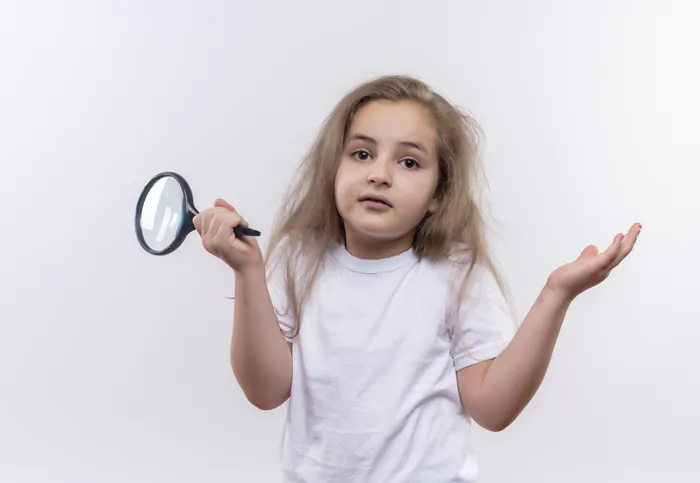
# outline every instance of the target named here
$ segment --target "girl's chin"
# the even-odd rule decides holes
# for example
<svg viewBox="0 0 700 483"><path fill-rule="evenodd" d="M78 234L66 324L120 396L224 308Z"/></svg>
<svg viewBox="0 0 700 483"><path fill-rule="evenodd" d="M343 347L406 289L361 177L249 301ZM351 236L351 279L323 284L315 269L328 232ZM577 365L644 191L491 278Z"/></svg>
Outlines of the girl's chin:
<svg viewBox="0 0 700 483"><path fill-rule="evenodd" d="M374 220L363 219L359 220L355 220L350 223L346 222L346 232L350 231L359 238L366 239L375 239L378 241L394 240L402 237L402 230L392 224L386 222L386 220L376 219Z"/></svg>

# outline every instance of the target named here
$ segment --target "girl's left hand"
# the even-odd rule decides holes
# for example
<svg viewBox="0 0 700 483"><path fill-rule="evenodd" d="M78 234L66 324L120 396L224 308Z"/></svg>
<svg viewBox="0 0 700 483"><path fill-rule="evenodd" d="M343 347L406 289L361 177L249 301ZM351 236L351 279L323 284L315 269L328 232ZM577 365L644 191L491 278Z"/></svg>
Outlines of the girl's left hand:
<svg viewBox="0 0 700 483"><path fill-rule="evenodd" d="M606 279L611 272L633 249L642 227L640 223L632 225L627 235L617 234L611 246L606 249L603 253L599 254L596 246L590 245L584 249L580 256L576 260L557 269L549 276L546 287L568 300L572 300L581 293L599 284Z"/></svg>

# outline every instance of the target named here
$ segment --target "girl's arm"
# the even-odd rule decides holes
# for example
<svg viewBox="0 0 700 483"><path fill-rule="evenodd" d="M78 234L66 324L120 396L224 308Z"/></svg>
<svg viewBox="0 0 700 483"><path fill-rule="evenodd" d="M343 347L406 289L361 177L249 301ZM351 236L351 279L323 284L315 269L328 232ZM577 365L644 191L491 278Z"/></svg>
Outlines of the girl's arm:
<svg viewBox="0 0 700 483"><path fill-rule="evenodd" d="M599 255L596 246L588 246L577 260L561 267L551 274L546 285L508 346L498 357L463 368L457 372L459 392L464 408L479 425L493 431L499 431L510 425L522 411L537 391L547 370L560 329L567 311L574 298L584 291L602 282L610 273L631 251L641 230L641 224L635 224L625 236L618 234L613 243L606 251Z"/></svg>
<svg viewBox="0 0 700 483"><path fill-rule="evenodd" d="M260 264L245 271L236 272L234 321L230 355L233 372L247 399L258 408L266 410L273 409L284 403L289 397L291 389L292 371L291 344L286 341L282 333L273 307L266 280L264 267Z"/></svg>
<svg viewBox="0 0 700 483"><path fill-rule="evenodd" d="M457 372L459 392L463 405L472 418L483 427L492 431L504 430L520 413L532 398L542 382L551 358L557 338L570 302L551 290L545 287L508 346L497 358L485 361L463 368Z"/></svg>

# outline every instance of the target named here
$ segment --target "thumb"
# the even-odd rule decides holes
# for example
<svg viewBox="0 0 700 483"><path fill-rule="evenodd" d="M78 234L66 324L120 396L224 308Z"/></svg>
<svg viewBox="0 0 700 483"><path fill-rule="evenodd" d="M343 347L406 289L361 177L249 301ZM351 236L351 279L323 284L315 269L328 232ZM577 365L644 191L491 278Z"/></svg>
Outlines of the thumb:
<svg viewBox="0 0 700 483"><path fill-rule="evenodd" d="M598 255L598 250L596 246L594 245L589 245L584 249L579 257L579 259L587 258L589 257Z"/></svg>
<svg viewBox="0 0 700 483"><path fill-rule="evenodd" d="M200 215L198 214L193 217L192 222L197 232L200 233L201 221Z"/></svg>
<svg viewBox="0 0 700 483"><path fill-rule="evenodd" d="M217 198L215 201L214 206L217 207L222 207L230 210L238 214L234 207L227 202L221 198ZM249 226L246 220L241 216L241 221L240 225L247 227Z"/></svg>
<svg viewBox="0 0 700 483"><path fill-rule="evenodd" d="M223 207L235 212L236 211L234 207L227 202L221 198L217 198L215 201L214 206L217 207Z"/></svg>

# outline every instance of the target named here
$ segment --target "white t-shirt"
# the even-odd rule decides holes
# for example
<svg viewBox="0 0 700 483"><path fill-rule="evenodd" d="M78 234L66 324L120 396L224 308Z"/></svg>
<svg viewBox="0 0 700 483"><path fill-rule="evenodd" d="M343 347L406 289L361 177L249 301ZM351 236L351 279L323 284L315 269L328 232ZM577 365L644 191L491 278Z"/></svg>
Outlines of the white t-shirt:
<svg viewBox="0 0 700 483"><path fill-rule="evenodd" d="M342 244L327 252L324 266L305 305L299 335L292 341L293 369L291 394L281 448L282 472L287 483L361 483L470 483L476 481L477 463L469 444L470 419L463 410L458 392L456 371L479 361L494 358L507 346L516 328L510 311L491 273L480 265L473 273L467 294L462 303L459 320L454 319L458 290L465 268L459 273L454 262L419 260L412 249L393 257L377 260L360 259L352 256ZM280 327L286 331L292 328L279 270L268 282L275 309L288 314L279 317Z"/></svg>

